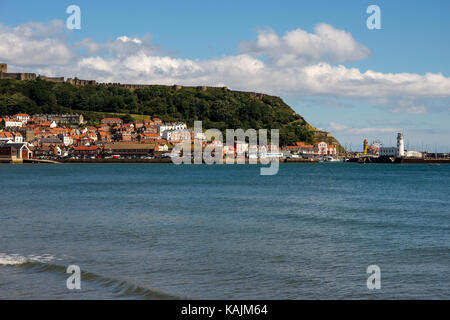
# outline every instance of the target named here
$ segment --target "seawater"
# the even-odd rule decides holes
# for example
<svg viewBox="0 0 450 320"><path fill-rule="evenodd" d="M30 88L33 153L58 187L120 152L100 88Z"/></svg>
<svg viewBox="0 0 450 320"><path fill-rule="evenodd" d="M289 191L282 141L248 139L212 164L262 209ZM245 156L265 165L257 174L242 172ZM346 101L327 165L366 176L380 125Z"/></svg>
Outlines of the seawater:
<svg viewBox="0 0 450 320"><path fill-rule="evenodd" d="M450 166L409 165L331 164L282 164L276 176L261 176L258 165L219 165L121 164L0 165L0 299L319 299L448 299L450 295ZM78 265L82 271L81 290L68 290L66 285L68 265ZM379 265L381 272L381 290L369 290L366 286L368 265Z"/></svg>

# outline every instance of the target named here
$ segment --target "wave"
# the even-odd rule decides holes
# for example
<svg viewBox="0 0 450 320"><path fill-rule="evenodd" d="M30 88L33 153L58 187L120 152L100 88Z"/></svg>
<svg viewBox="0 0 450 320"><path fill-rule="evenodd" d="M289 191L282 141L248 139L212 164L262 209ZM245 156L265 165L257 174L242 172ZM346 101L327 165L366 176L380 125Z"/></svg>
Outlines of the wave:
<svg viewBox="0 0 450 320"><path fill-rule="evenodd" d="M48 254L38 255L32 255L24 256L17 254L10 254L0 253L0 266L7 266L20 265L24 264L28 262L45 263L47 263L56 259L54 256Z"/></svg>
<svg viewBox="0 0 450 320"><path fill-rule="evenodd" d="M112 290L117 297L125 297L123 298L137 297L145 299L164 300L176 300L181 298L150 289L122 280L102 276L91 272L81 271L81 281L90 281L102 287ZM0 266L5 266L26 268L36 272L50 272L62 274L68 276L66 272L67 268L66 266L55 264L50 262L57 260L53 255L32 255L24 256L17 254L10 254L0 253Z"/></svg>

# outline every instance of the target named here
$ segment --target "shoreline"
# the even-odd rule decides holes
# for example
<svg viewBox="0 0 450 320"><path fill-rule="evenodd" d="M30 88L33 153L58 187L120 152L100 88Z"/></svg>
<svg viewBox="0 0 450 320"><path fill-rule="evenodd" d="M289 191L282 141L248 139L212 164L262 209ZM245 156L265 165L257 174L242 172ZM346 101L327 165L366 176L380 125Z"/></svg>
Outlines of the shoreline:
<svg viewBox="0 0 450 320"><path fill-rule="evenodd" d="M172 161L169 157L164 159L73 159L57 160L35 159L12 160L10 159L0 159L0 164L59 164L82 163L88 164L97 163L99 164L104 163L144 163L167 164L172 164ZM450 159L403 159L403 161L387 162L355 162L351 161L343 162L335 162L338 163L371 164L426 164L431 165L450 164ZM303 163L314 164L323 163L316 160L302 159L283 159L278 162L281 163ZM245 162L241 164L251 164L247 158ZM235 158L234 164L239 164ZM272 162L270 162L262 165L268 165ZM222 164L226 165L225 160ZM261 164L260 162L255 164Z"/></svg>

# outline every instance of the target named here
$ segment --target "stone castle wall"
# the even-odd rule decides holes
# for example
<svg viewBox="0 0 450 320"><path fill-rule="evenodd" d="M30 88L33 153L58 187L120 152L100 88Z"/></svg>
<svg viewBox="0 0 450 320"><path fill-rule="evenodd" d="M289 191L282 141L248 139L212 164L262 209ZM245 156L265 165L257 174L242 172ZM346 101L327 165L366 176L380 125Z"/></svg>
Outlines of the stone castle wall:
<svg viewBox="0 0 450 320"><path fill-rule="evenodd" d="M64 77L53 77L39 76L39 79L50 82L62 83L66 82L64 80Z"/></svg>
<svg viewBox="0 0 450 320"><path fill-rule="evenodd" d="M25 80L36 80L36 74L30 73L6 73L0 72L0 79L6 79Z"/></svg>

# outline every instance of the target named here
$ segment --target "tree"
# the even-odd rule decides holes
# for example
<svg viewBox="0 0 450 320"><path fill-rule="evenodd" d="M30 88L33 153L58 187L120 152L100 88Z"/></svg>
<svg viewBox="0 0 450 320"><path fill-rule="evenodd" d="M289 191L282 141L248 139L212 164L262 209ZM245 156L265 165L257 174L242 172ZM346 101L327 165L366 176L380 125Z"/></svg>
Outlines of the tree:
<svg viewBox="0 0 450 320"><path fill-rule="evenodd" d="M121 117L121 118L124 122L125 123L130 123L134 122L134 121L133 117L129 114L127 114Z"/></svg>

